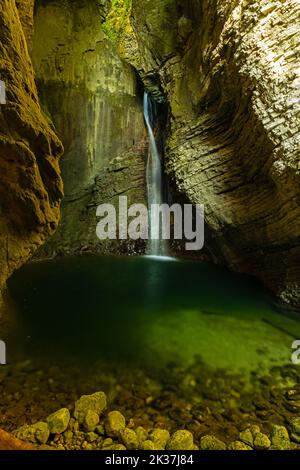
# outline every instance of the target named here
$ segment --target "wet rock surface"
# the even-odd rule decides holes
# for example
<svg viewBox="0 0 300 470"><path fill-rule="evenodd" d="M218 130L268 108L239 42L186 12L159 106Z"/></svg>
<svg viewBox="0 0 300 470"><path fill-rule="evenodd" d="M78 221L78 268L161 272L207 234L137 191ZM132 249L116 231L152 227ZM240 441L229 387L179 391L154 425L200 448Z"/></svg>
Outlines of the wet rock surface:
<svg viewBox="0 0 300 470"><path fill-rule="evenodd" d="M204 367L193 366L188 371L173 364L159 376L137 369L112 369L111 365L99 364L82 377L78 368L69 369L53 366L43 371L29 362L0 369L0 388L2 399L0 406L0 426L21 439L39 446L46 445L56 449L155 450L277 450L300 449L299 412L285 406L285 396L300 389L300 372L296 366L277 367L270 371L270 375L261 377L255 374L247 381L239 375L231 376L222 371L212 373ZM188 373L194 381L183 382ZM103 391L92 393L101 387Z"/></svg>

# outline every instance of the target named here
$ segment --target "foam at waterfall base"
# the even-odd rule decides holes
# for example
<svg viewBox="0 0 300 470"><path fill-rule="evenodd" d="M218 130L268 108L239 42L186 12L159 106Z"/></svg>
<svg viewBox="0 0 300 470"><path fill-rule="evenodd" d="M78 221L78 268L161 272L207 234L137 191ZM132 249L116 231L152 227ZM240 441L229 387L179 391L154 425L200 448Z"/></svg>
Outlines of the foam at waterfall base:
<svg viewBox="0 0 300 470"><path fill-rule="evenodd" d="M170 262L178 261L178 259L174 257L165 256L155 255L144 255L143 258L145 258L160 261L165 261L163 262L169 261L167 262L172 261Z"/></svg>

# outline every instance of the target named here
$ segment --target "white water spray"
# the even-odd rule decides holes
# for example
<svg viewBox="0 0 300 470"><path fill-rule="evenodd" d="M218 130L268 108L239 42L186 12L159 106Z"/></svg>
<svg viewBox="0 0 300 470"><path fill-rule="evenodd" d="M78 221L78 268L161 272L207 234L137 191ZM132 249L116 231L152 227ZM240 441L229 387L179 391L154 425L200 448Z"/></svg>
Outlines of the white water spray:
<svg viewBox="0 0 300 470"><path fill-rule="evenodd" d="M160 205L163 204L163 181L162 176L163 174L161 158L158 149L152 126L152 114L151 101L146 91L144 94L144 115L149 137L149 151L147 165L147 184L148 200L149 214L150 236L148 244L148 255L155 256L167 256L167 241L162 239L161 233L160 214L151 213L151 205L156 204Z"/></svg>

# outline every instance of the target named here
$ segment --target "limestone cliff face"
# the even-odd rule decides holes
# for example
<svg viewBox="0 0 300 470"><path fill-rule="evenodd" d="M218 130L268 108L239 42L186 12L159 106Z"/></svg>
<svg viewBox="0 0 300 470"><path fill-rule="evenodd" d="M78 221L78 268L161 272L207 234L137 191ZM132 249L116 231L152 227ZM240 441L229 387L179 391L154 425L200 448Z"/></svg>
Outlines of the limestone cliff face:
<svg viewBox="0 0 300 470"><path fill-rule="evenodd" d="M40 97L45 109L51 117L66 150L61 160L62 173L65 189L65 196L62 209L62 221L56 234L38 255L49 256L86 251L102 253L127 253L138 251L144 247L128 243L120 244L114 241L100 242L96 236L96 209L99 204L109 202L117 206L119 196L127 196L129 204L145 202L145 159L146 135L143 119L142 101L138 91L137 75L133 68L119 57L115 45L109 40L102 27L109 2L82 1L78 2L53 0L49 2L38 2L35 12L34 23L33 60Z"/></svg>
<svg viewBox="0 0 300 470"><path fill-rule="evenodd" d="M300 307L300 239L299 156L300 142L299 93L300 89L299 66L299 34L300 8L297 0L284 1L238 0L233 2L224 0L194 0L190 1L132 0L131 24L118 38L120 51L139 71L146 85L157 93L162 92L167 99L170 110L169 135L166 152L166 167L176 186L192 203L204 203L206 207L206 219L224 261L233 269L251 273L261 278L283 302Z"/></svg>
<svg viewBox="0 0 300 470"><path fill-rule="evenodd" d="M15 0L2 0L0 4L0 79L5 82L7 91L7 103L0 105L0 267L0 295L8 276L31 256L34 251L53 233L58 223L60 214L60 204L63 189L59 171L58 158L62 152L62 145L50 126L39 105L32 66L22 25L27 24L24 16L19 14ZM33 7L33 1L24 1L23 6L29 15Z"/></svg>

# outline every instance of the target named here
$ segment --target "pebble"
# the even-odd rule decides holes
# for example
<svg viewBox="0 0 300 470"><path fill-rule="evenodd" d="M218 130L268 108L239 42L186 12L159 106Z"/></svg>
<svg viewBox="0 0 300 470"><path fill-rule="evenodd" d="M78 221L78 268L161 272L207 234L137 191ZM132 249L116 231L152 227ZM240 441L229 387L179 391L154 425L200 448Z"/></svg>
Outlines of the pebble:
<svg viewBox="0 0 300 470"><path fill-rule="evenodd" d="M228 447L228 450L241 451L247 451L252 450L254 449L250 446L241 441L235 441L231 443L230 443Z"/></svg>
<svg viewBox="0 0 300 470"><path fill-rule="evenodd" d="M185 430L179 430L174 433L170 439L167 444L167 449L170 450L193 450L194 446L193 434L189 431Z"/></svg>
<svg viewBox="0 0 300 470"><path fill-rule="evenodd" d="M168 430L160 429L155 429L150 435L150 439L154 442L156 450L163 450L165 449L167 444L170 439L170 434Z"/></svg>
<svg viewBox="0 0 300 470"><path fill-rule="evenodd" d="M105 428L106 434L110 437L115 437L119 436L120 432L124 430L126 426L126 421L124 416L118 411L112 411L108 413L108 414L105 421Z"/></svg>
<svg viewBox="0 0 300 470"><path fill-rule="evenodd" d="M97 425L94 431L100 436L105 436L105 429L103 425L101 424L99 425Z"/></svg>
<svg viewBox="0 0 300 470"><path fill-rule="evenodd" d="M70 413L68 409L66 408L62 408L49 416L47 419L49 430L51 434L60 434L64 432L68 427L70 419Z"/></svg>
<svg viewBox="0 0 300 470"><path fill-rule="evenodd" d="M139 445L138 439L136 434L134 430L127 428L125 428L125 429L121 431L120 436L124 444L128 450L134 450L138 449Z"/></svg>
<svg viewBox="0 0 300 470"><path fill-rule="evenodd" d="M297 418L293 418L290 423L291 433L291 439L296 442L299 443L300 443L300 417L295 417Z"/></svg>
<svg viewBox="0 0 300 470"><path fill-rule="evenodd" d="M156 450L155 447L155 445L153 441L147 440L143 442L142 446L142 450Z"/></svg>
<svg viewBox="0 0 300 470"><path fill-rule="evenodd" d="M146 440L148 440L148 432L144 427L140 426L138 426L135 431L139 442L140 447Z"/></svg>
<svg viewBox="0 0 300 470"><path fill-rule="evenodd" d="M247 445L251 447L253 447L254 442L253 435L250 429L247 429L243 431L239 434L239 440L246 444Z"/></svg>
<svg viewBox="0 0 300 470"><path fill-rule="evenodd" d="M271 435L271 440L272 446L274 446L281 450L288 449L290 446L290 440L289 436L288 431L284 426L274 425L272 426Z"/></svg>
<svg viewBox="0 0 300 470"><path fill-rule="evenodd" d="M39 422L32 425L25 425L21 427L13 433L15 437L21 440L33 443L46 444L49 438L50 434L49 428L47 423L43 422Z"/></svg>
<svg viewBox="0 0 300 470"><path fill-rule="evenodd" d="M98 438L99 437L96 433L92 432L88 432L90 433L87 433L86 438L87 442L91 443L95 442Z"/></svg>
<svg viewBox="0 0 300 470"><path fill-rule="evenodd" d="M220 440L213 436L209 435L205 436L203 436L200 441L200 446L201 450L226 450L226 444Z"/></svg>
<svg viewBox="0 0 300 470"><path fill-rule="evenodd" d="M76 401L75 406L74 417L78 420L81 425L88 411L92 411L99 415L101 415L107 406L107 401L106 396L104 392L97 392L91 395L84 395Z"/></svg>
<svg viewBox="0 0 300 470"><path fill-rule="evenodd" d="M271 442L267 435L264 434L260 432L259 432L255 435L254 442L254 448L258 450L265 450L270 448L271 446Z"/></svg>
<svg viewBox="0 0 300 470"><path fill-rule="evenodd" d="M99 416L95 411L91 410L87 410L87 411L83 419L82 423L84 427L84 429L88 432L93 432L98 424L99 422Z"/></svg>

